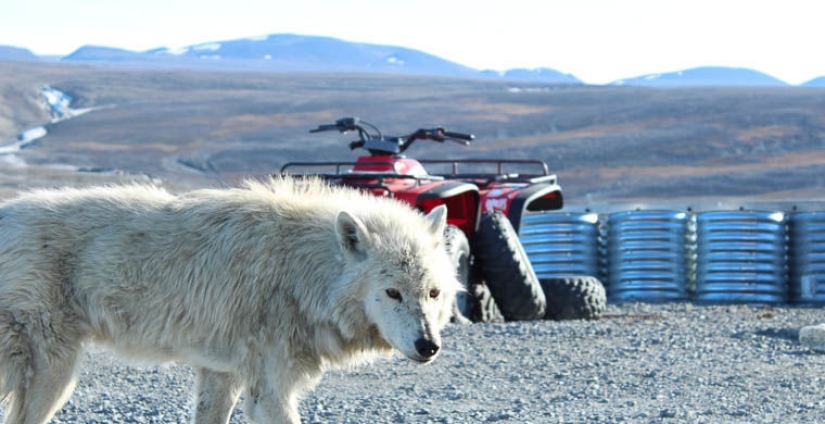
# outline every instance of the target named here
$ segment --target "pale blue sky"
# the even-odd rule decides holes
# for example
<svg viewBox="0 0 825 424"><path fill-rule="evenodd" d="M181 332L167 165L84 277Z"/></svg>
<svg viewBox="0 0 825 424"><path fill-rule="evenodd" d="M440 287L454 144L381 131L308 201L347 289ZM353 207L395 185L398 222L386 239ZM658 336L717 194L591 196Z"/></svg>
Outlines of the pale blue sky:
<svg viewBox="0 0 825 424"><path fill-rule="evenodd" d="M688 1L652 0L509 0L505 1L433 0L287 0L4 0L0 5L0 45L26 47L38 54L67 54L85 44L144 50L157 47L179 47L199 43L277 33L290 33L331 36L347 40L404 46L417 49L475 68L502 70L517 67L547 67L575 75L586 82L600 84L627 77L710 65L754 68L795 85L825 74L825 57L823 53L825 2L818 0L745 1L741 0L692 0Z"/></svg>

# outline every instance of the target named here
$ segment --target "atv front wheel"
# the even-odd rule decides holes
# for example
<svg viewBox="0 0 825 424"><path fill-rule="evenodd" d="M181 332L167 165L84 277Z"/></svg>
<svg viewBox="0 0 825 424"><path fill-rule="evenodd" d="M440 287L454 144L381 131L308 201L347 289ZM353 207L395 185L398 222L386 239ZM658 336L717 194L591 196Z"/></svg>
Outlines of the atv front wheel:
<svg viewBox="0 0 825 424"><path fill-rule="evenodd" d="M472 312L472 301L469 284L470 272L470 246L466 236L462 230L453 225L446 225L444 233L445 247L452 261L456 268L456 275L464 290L457 293L456 300L456 305L454 308L454 317L458 322L470 320Z"/></svg>
<svg viewBox="0 0 825 424"><path fill-rule="evenodd" d="M489 289L504 317L508 321L541 319L545 316L546 301L544 293L534 271L513 227L506 216L500 212L482 213L477 233L473 241L473 253Z"/></svg>
<svg viewBox="0 0 825 424"><path fill-rule="evenodd" d="M547 302L545 319L558 320L594 320L599 318L606 308L606 295L604 287L598 278L590 276L562 276L564 277L544 278L540 280Z"/></svg>

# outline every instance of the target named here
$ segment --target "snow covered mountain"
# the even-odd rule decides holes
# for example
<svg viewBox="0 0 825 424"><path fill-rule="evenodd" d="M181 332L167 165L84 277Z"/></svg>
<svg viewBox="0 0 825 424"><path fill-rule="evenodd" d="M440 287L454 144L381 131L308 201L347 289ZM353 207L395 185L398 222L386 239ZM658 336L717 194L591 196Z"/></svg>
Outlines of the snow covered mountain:
<svg viewBox="0 0 825 424"><path fill-rule="evenodd" d="M718 86L785 86L789 84L769 75L754 70L743 68L719 67L699 67L690 69L660 74L649 74L631 78L619 80L611 83L610 85L628 86L673 87Z"/></svg>
<svg viewBox="0 0 825 424"><path fill-rule="evenodd" d="M513 81L562 84L584 84L576 76L547 68L528 69L518 68L504 71L478 70L420 51L403 47L352 42L329 37L288 34L272 34L225 41L207 42L179 48L158 48L145 51L132 51L113 47L95 46L83 46L60 60L68 62L79 62L126 66L191 68L282 72L377 73L479 78ZM608 85L660 87L741 86L784 86L788 84L767 74L752 69L710 66L657 74L648 74L614 81ZM36 60L40 58L27 49L0 45L0 60ZM825 86L825 75L800 85L806 87Z"/></svg>
<svg viewBox="0 0 825 424"><path fill-rule="evenodd" d="M203 43L180 48L160 48L139 52L107 47L84 46L61 60L68 61L152 65L289 72L333 72L378 73L489 78L557 83L582 83L572 75L545 68L534 70L519 69L500 73L483 72L424 52L403 47L351 42L329 37L310 36L289 34L272 34L256 37Z"/></svg>
<svg viewBox="0 0 825 424"><path fill-rule="evenodd" d="M449 76L469 76L477 72L468 67L416 50L400 47L349 42L334 38L285 34L274 34L264 36L217 42L210 42L178 49L154 49L143 54L157 58L165 58L169 60L185 60L213 65L229 62L264 69L272 69L281 71L342 72L367 72L440 75Z"/></svg>

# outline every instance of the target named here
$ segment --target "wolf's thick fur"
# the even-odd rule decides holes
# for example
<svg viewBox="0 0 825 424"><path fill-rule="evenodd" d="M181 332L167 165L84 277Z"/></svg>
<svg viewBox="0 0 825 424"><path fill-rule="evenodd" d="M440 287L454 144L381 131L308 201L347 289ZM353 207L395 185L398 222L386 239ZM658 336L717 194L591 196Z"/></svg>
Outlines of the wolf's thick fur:
<svg viewBox="0 0 825 424"><path fill-rule="evenodd" d="M440 332L449 319L458 281L441 242L446 213L442 206L425 216L400 203L313 181L299 183L288 179L260 183L250 182L243 189L201 190L177 196L156 188L139 186L33 191L0 206L0 399L7 399L5 423L30 424L46 422L71 394L74 387L76 365L87 341L105 344L125 356L160 361L181 360L194 365L197 377L194 423L226 423L240 394L246 394L245 412L256 422L298 422L298 396L313 386L327 367L362 361L395 348L411 359L423 363L434 359L440 345Z"/></svg>

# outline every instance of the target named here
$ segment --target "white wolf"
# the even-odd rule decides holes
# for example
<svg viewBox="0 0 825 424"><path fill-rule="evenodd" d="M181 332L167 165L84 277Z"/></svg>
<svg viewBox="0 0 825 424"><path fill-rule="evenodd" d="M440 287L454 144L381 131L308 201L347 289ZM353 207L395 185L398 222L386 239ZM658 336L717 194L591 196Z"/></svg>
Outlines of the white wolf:
<svg viewBox="0 0 825 424"><path fill-rule="evenodd" d="M152 360L189 362L196 368L197 382L194 423L226 423L239 396L246 395L245 412L255 422L299 422L298 397L320 380L322 372L331 366L367 361L378 353L389 353L394 348L416 362L427 363L436 358L459 284L442 242L447 210L440 206L426 216L397 201L363 195L352 189L334 188L317 181L300 182L280 178L266 183L248 182L244 189L200 190L177 196L156 188L137 186L33 191L0 206L0 400L7 399L5 422L23 424L45 423L62 405L74 389L77 362L87 342L103 343L123 355Z"/></svg>

